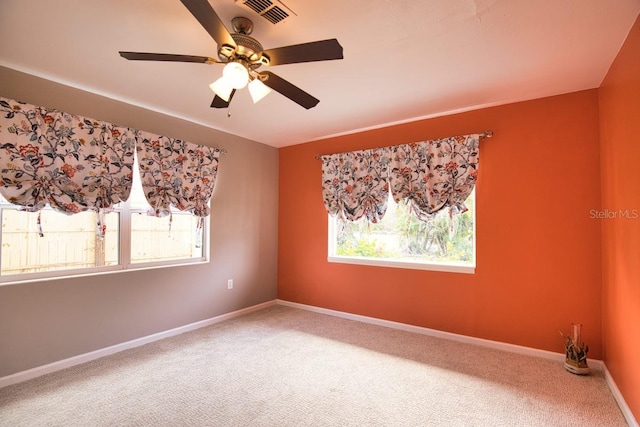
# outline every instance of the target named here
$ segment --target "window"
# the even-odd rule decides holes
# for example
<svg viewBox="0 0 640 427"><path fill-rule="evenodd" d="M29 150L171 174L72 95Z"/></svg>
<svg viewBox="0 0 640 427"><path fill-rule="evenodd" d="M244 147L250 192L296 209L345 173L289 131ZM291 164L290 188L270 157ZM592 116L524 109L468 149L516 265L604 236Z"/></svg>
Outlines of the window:
<svg viewBox="0 0 640 427"><path fill-rule="evenodd" d="M440 212L428 223L417 220L411 213L410 206L404 201L396 205L390 194L386 214L378 224L371 224L364 220L355 222L341 221L329 215L329 247L328 261L335 262L465 273L475 273L475 193L473 191L465 203L468 209L465 213L450 217L448 208Z"/></svg>
<svg viewBox="0 0 640 427"><path fill-rule="evenodd" d="M144 196L138 168L134 167L134 174L132 192L128 201L131 232L130 259L132 264L156 263L160 261L182 260L189 259L204 260L203 243L204 243L202 226L206 221L187 212L182 212L171 206L171 216L157 217L147 215L147 211L150 207Z"/></svg>
<svg viewBox="0 0 640 427"><path fill-rule="evenodd" d="M147 215L149 207L143 193L137 166L134 169L133 185L130 197L126 202L117 204L113 211L103 215L106 232L104 239L96 235L97 214L91 210L69 216L47 207L40 212L42 237L38 233L38 214L21 211L0 196L0 211L2 226L0 237L0 283L111 271L118 271L207 261L208 220L199 218L187 212L181 212L172 207L170 216L160 218Z"/></svg>

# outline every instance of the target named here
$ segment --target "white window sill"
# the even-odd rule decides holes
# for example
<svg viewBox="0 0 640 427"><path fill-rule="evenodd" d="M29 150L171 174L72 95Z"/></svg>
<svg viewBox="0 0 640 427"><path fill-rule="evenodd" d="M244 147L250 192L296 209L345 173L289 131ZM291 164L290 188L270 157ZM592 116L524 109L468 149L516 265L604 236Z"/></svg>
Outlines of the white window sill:
<svg viewBox="0 0 640 427"><path fill-rule="evenodd" d="M328 256L328 262L373 266L393 268L399 268L421 270L468 274L475 274L475 265L471 266L467 265L440 263L430 263L382 259L358 257L334 256Z"/></svg>
<svg viewBox="0 0 640 427"><path fill-rule="evenodd" d="M58 270L35 273L26 273L22 275L15 275L0 277L0 286L49 281L58 280L64 280L85 277L97 276L109 274L124 273L165 268L191 266L210 263L209 259L201 259L195 258L191 260L184 259L178 260L171 260L160 263L147 263L131 264L126 268L121 264L112 266L98 267L88 267L83 269L71 270Z"/></svg>

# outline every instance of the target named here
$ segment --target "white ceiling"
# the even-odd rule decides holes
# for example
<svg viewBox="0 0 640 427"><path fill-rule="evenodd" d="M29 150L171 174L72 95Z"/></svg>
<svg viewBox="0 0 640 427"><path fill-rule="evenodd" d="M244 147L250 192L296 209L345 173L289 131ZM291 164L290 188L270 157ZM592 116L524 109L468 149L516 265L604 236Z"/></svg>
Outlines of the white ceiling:
<svg viewBox="0 0 640 427"><path fill-rule="evenodd" d="M320 99L319 105L308 111L275 92L254 106L246 89L235 94L230 110L209 108L214 95L207 86L221 75L221 66L190 63L128 61L117 55L119 50L198 55L216 57L216 44L189 11L177 0L0 0L0 65L181 118L276 147L280 147L399 122L598 87L640 11L640 0L289 0L283 1L296 15L274 26L242 5L242 0L208 0L230 31L233 16L247 16L255 22L254 36L266 49L336 37L344 49L344 60L273 66L270 70Z"/></svg>

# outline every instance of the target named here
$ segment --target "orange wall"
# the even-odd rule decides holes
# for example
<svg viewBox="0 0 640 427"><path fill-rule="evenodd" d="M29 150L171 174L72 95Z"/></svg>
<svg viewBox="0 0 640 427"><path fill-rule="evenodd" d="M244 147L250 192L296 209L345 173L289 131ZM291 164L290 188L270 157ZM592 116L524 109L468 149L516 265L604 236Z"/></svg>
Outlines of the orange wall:
<svg viewBox="0 0 640 427"><path fill-rule="evenodd" d="M600 209L600 190L598 126L598 93L596 89L431 119L283 148L280 152L278 298L285 300L477 337L559 352L565 351L558 331L568 332L571 322L584 323L584 339L590 347L589 357L601 359L601 272L600 223L590 218L590 211ZM321 154L384 146L482 131L492 129L496 136L481 143L479 175L477 185L477 268L474 275L327 263L327 216L321 196L321 162L314 157Z"/></svg>
<svg viewBox="0 0 640 427"><path fill-rule="evenodd" d="M601 219L603 262L603 334L605 351L604 356L605 363L636 419L640 418L640 218ZM602 207L613 211L630 209L632 218L634 213L640 215L640 128L640 17L632 29L600 88Z"/></svg>

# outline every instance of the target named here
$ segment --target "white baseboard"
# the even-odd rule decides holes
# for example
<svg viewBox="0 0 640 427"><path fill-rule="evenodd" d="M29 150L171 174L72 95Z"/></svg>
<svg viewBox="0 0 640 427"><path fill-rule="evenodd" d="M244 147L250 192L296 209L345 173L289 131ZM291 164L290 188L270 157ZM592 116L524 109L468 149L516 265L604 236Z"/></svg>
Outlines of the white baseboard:
<svg viewBox="0 0 640 427"><path fill-rule="evenodd" d="M278 299L277 304L301 309L342 318L380 326L392 328L470 344L483 346L496 349L541 358L564 362L565 354L494 341L457 334L391 321L344 312L318 307ZM634 417L618 387L602 361L589 359L591 369L603 370L606 382L624 417L630 427L640 427Z"/></svg>
<svg viewBox="0 0 640 427"><path fill-rule="evenodd" d="M606 366L606 364L603 364L604 377L609 388L614 398L618 404L623 415L630 427L639 427L639 425L621 393Z"/></svg>
<svg viewBox="0 0 640 427"><path fill-rule="evenodd" d="M0 388L26 381L40 376L58 371L106 356L129 349L137 347L156 341L218 323L269 307L276 304L276 300L270 301L200 321L179 327L122 343L65 359L6 376L0 378Z"/></svg>
<svg viewBox="0 0 640 427"><path fill-rule="evenodd" d="M296 303L278 299L276 303L283 305L357 321L400 330L446 339L469 344L477 345L510 352L563 362L565 359L565 353L559 353L517 345L468 336L447 332L391 321L323 308ZM590 367L598 370L602 368L602 361L589 359Z"/></svg>

